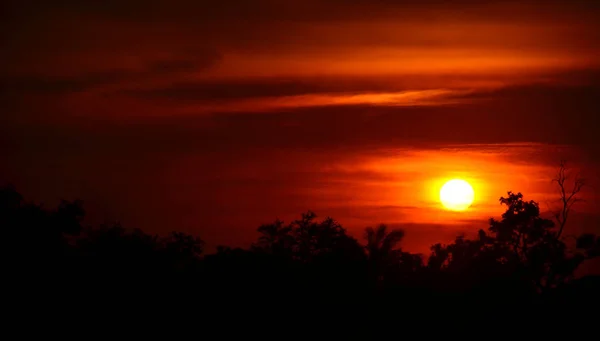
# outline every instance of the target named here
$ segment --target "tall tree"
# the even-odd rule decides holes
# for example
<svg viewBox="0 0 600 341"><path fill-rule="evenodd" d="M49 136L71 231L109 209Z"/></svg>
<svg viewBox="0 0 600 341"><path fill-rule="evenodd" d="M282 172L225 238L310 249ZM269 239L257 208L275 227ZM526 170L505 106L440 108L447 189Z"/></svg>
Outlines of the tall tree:
<svg viewBox="0 0 600 341"><path fill-rule="evenodd" d="M376 229L369 227L365 228L364 238L367 242L365 247L368 253L369 258L379 260L389 257L405 236L405 231L398 229L393 229L390 232L385 224L380 224Z"/></svg>
<svg viewBox="0 0 600 341"><path fill-rule="evenodd" d="M391 273L395 273L399 271L399 266L402 261L407 259L403 253L398 247L405 235L404 231L399 229L393 229L390 232L385 224L380 224L377 228L367 227L364 233L364 238L366 242L365 248L368 255L370 275L372 279L377 282L381 282Z"/></svg>

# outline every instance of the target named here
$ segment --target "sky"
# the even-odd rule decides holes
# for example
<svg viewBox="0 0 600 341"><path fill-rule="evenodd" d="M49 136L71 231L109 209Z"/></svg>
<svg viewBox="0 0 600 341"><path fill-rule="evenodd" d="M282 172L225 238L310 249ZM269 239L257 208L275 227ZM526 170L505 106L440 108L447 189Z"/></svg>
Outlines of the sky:
<svg viewBox="0 0 600 341"><path fill-rule="evenodd" d="M562 158L588 180L570 226L574 232L600 232L600 206L597 202L600 147L595 116L600 112L600 4L592 1L521 1L261 0L199 1L186 0L76 1L7 0L2 4L0 71L0 183L12 183L28 198L52 206L59 199L84 199L90 224L112 220L156 234L177 230L199 235L211 249L218 245L247 246L257 238L256 227L279 218L290 221L308 210L335 218L359 239L364 227L383 223L406 230L404 249L426 253L431 243L451 241L456 235L487 227L487 220L503 213L497 199L508 191L520 191L549 211L555 205L556 193L551 181ZM468 180L475 188L475 202L469 210L460 213L444 211L437 197L442 184L453 177Z"/></svg>

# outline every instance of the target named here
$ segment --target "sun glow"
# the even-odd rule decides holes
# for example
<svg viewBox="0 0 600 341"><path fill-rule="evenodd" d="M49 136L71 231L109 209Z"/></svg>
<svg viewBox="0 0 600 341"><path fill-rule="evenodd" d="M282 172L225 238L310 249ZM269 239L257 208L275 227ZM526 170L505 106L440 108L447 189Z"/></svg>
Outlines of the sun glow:
<svg viewBox="0 0 600 341"><path fill-rule="evenodd" d="M471 185L466 181L458 179L447 181L440 190L440 201L446 209L454 211L463 211L470 207L474 199L474 191Z"/></svg>

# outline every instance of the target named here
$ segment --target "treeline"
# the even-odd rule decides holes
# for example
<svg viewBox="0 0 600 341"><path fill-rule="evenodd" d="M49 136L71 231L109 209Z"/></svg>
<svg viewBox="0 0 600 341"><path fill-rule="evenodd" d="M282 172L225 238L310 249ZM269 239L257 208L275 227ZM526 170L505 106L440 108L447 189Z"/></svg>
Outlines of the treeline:
<svg viewBox="0 0 600 341"><path fill-rule="evenodd" d="M27 201L12 187L2 187L0 191L0 221L11 280L22 287L30 287L39 297L84 298L81 304L100 304L109 300L150 300L167 304L189 304L197 302L218 307L242 303L285 309L301 309L319 306L336 307L341 311L351 306L363 312L383 313L382 306L423 307L453 305L494 308L519 306L576 305L598 302L598 277L574 278L573 273L583 261L600 255L600 238L590 234L578 236L575 250L567 247L560 234L564 225L542 218L537 202L524 200L522 194L510 192L499 201L507 208L499 220L491 219L488 227L472 239L458 237L453 243L432 245L429 257L403 251L400 244L405 234L400 230L390 230L384 225L366 228L362 242L349 235L338 222L330 218L319 220L313 212L304 213L298 220L288 223L279 220L259 227L257 241L248 249L221 247L213 254L204 254L201 238L177 232L164 237L147 234L140 230L128 230L118 224L91 228L82 225L85 212L81 201L63 202L51 210Z"/></svg>

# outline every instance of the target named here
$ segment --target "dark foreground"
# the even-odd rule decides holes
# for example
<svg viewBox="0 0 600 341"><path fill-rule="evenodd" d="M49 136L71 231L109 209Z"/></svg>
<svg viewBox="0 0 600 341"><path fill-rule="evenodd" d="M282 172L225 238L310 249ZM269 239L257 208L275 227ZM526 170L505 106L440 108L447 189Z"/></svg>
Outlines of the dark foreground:
<svg viewBox="0 0 600 341"><path fill-rule="evenodd" d="M26 201L11 187L0 189L0 225L5 234L7 302L15 303L15 312L30 312L51 307L77 315L141 316L145 314L174 315L190 312L215 320L270 318L340 318L346 321L400 317L426 321L498 316L548 319L547 321L591 318L600 312L600 277L573 278L573 272L582 262L599 254L599 239L592 235L579 236L576 250L568 250L557 234L555 223L540 218L537 203L524 201L521 195L512 193L501 201L508 208L500 220L491 220L487 231L481 230L476 240L460 238L450 245L435 244L425 262L422 256L402 251L398 246L404 235L401 230L388 231L385 226L366 229L364 245L348 235L338 223L329 218L319 222L311 212L289 225L279 221L258 228L259 238L249 250L222 247L214 254L202 255L202 240L179 232L163 237L148 235L139 230L130 231L118 225L89 228L80 224L84 214L81 202L63 202L57 209L48 210Z"/></svg>

